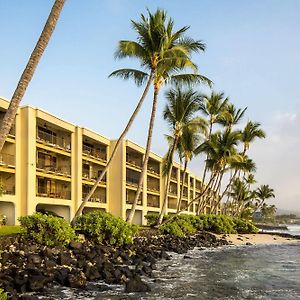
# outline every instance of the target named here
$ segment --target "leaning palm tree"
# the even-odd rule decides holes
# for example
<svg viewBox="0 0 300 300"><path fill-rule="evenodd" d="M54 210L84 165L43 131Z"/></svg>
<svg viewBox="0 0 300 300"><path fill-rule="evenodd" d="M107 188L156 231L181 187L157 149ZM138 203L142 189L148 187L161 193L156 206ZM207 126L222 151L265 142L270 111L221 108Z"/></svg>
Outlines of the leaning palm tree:
<svg viewBox="0 0 300 300"><path fill-rule="evenodd" d="M224 112L219 116L218 123L222 124L225 127L229 129L232 129L232 127L240 122L244 115L247 109L247 107L243 109L238 109L231 103L227 103Z"/></svg>
<svg viewBox="0 0 300 300"><path fill-rule="evenodd" d="M178 202L177 207L177 212L180 209L183 196L183 191L184 191L183 187L185 180L187 167L189 163L195 155L195 150L198 146L203 136L207 136L207 123L205 119L199 118L199 127L188 127L183 130L183 133L178 143L177 151L181 161L184 161L184 166L182 180Z"/></svg>
<svg viewBox="0 0 300 300"><path fill-rule="evenodd" d="M142 66L149 72L153 72L153 97L151 114L149 123L147 143L138 186L131 210L127 218L127 222L131 224L135 211L136 207L142 188L143 180L147 167L150 151L158 97L161 87L168 82L180 84L186 83L189 84L203 82L211 84L211 81L205 77L196 73L198 68L191 59L191 54L194 52L204 51L205 47L203 43L184 36L184 34L189 27L184 27L177 31L173 31L173 20L168 20L165 12L161 10L157 10L153 15L149 12L148 18L142 16L142 22L134 23L140 36L139 40L141 45L145 48L147 60L142 59ZM113 75L122 77L125 70L117 70ZM189 74L182 74L182 72L189 68L195 73Z"/></svg>
<svg viewBox="0 0 300 300"><path fill-rule="evenodd" d="M224 114L226 114L227 107L228 103L228 98L225 98L223 92L219 93L212 91L210 95L203 94L203 101L200 110L207 119L208 125L208 130L207 141L210 141L214 125L221 123L221 120L225 118ZM208 169L207 160L208 162L208 154L206 154L206 161L202 177L201 185L201 189L203 189L206 176ZM198 214L200 207L201 198L199 198L198 205ZM195 148L195 153L199 155L199 150Z"/></svg>
<svg viewBox="0 0 300 300"><path fill-rule="evenodd" d="M191 74L179 74L183 70L190 67L195 73L198 67L192 62L190 55L194 52L205 51L205 46L203 43L184 36L189 27L183 27L177 31L173 31L173 19L167 20L167 16L165 11L158 9L153 15L148 10L148 18L142 14L140 21L131 21L133 29L137 34L137 41L123 40L119 42L115 55L117 59L128 58L132 58L137 59L140 63L142 70L132 69L120 69L111 73L108 77L118 77L126 80L133 79L137 85L141 85L147 81L146 87L139 102L132 115L125 129L119 138L105 167L87 196L83 200L75 215L74 219L81 214L84 207L105 175L116 153L118 148L131 126L141 107L151 85L154 85L154 91L152 107L148 132L148 136L146 150L143 162L141 175L132 208L127 219L131 224L141 190L142 182L146 169L150 152L153 128L156 111L158 93L163 85L168 82L175 82L179 83L186 82L190 83L205 82L211 83L209 79L196 73Z"/></svg>
<svg viewBox="0 0 300 300"><path fill-rule="evenodd" d="M63 7L65 0L56 0L52 8L42 32L36 45L20 78L16 88L12 97L8 108L1 123L0 128L0 153L3 147L7 136L14 122L15 117L20 103L32 78L36 68L46 48L54 30L56 26L58 19Z"/></svg>
<svg viewBox="0 0 300 300"><path fill-rule="evenodd" d="M172 169L172 163L174 155L178 145L179 140L182 136L186 128L196 127L203 126L203 120L195 117L195 113L199 110L200 98L201 100L200 94L196 92L191 89L183 90L178 87L175 89L171 89L166 93L167 103L163 113L163 116L171 128L173 140L170 149L168 157L168 171L166 175L166 180L163 204L161 212L159 216L158 224L161 224L166 207L167 203L170 180Z"/></svg>

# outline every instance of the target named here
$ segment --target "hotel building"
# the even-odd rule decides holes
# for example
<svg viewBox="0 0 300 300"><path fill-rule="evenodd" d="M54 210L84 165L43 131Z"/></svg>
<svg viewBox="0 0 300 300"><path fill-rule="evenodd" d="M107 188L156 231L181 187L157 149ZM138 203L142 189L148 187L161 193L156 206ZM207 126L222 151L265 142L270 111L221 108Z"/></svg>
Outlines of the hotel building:
<svg viewBox="0 0 300 300"><path fill-rule="evenodd" d="M88 129L71 124L39 109L28 106L19 107L13 126L0 154L0 182L3 192L0 198L0 214L7 216L7 224L16 224L19 216L28 215L38 211L51 211L67 219L71 220L84 197L94 184L98 176L106 165L109 156L116 143ZM145 149L128 140L123 140L111 165L106 175L85 207L83 213L97 209L104 210L125 219L134 199L141 170ZM143 180L143 187L134 218L134 222L138 224L145 224L145 215L150 212L159 213L162 206L165 180L162 174L162 158L151 152L146 173ZM168 201L166 213L175 213L179 196L183 174L182 167L174 161L168 197ZM183 188L182 207L200 193L200 179L189 171L187 171ZM0 98L0 122L2 120L9 103L5 100ZM194 214L197 208L195 202L185 213ZM209 212L211 206L207 206L203 212Z"/></svg>

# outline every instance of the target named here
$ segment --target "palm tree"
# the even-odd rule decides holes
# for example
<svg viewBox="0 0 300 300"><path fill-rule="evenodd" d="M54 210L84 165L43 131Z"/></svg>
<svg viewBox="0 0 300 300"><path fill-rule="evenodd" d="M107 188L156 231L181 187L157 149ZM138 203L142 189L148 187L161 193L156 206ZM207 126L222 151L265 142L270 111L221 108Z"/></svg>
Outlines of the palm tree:
<svg viewBox="0 0 300 300"><path fill-rule="evenodd" d="M8 108L1 123L0 128L0 152L1 152L8 134L14 121L19 105L32 78L36 68L46 48L54 30L56 26L58 19L63 7L65 0L56 0L52 8L42 32L36 45L20 78L16 88L12 97Z"/></svg>
<svg viewBox="0 0 300 300"><path fill-rule="evenodd" d="M254 213L264 204L265 200L276 197L275 196L274 191L269 185L261 185L255 192L256 199L257 201L256 208L254 212Z"/></svg>
<svg viewBox="0 0 300 300"><path fill-rule="evenodd" d="M248 149L249 151L250 143L253 142L255 139L260 138L265 138L266 136L265 132L261 129L260 128L260 123L248 121L243 131L242 132L241 141L242 141L244 146L243 153L245 154Z"/></svg>
<svg viewBox="0 0 300 300"><path fill-rule="evenodd" d="M224 98L224 93L217 93L212 91L210 95L203 94L203 100L202 104L200 108L201 112L207 117L208 125L208 132L207 141L211 141L210 140L212 133L213 127L215 124L220 123L223 118L224 120L224 115L226 112L228 102L228 98ZM208 169L207 162L204 168L201 185L201 189L203 189L207 171ZM199 214L200 210L200 203L202 199L199 197L198 205L198 209L197 213ZM199 154L199 150L195 149L196 155ZM208 157L208 153L206 156L206 162Z"/></svg>
<svg viewBox="0 0 300 300"><path fill-rule="evenodd" d="M174 23L172 19L167 20L166 12L158 9L155 14L151 14L148 10L148 18L142 15L141 22L134 22L134 26L139 34L139 49L143 48L144 55L138 57L141 61L142 67L147 70L153 73L153 84L154 90L153 95L152 108L148 131L148 135L145 154L143 161L139 182L135 197L129 214L126 221L131 224L135 211L136 207L142 188L143 178L145 174L148 162L150 151L154 124L156 113L157 101L159 92L162 86L168 82L180 84L186 83L189 84L203 82L211 84L211 81L205 77L196 73L197 67L190 58L193 52L205 51L205 46L203 43L184 36L184 34L189 27L184 27L177 31L173 32L173 25ZM124 71L126 74L126 69L115 71L113 75L124 77ZM125 40L123 46L120 50L120 53L131 49ZM182 74L181 72L189 67L195 72L192 74Z"/></svg>
<svg viewBox="0 0 300 300"><path fill-rule="evenodd" d="M183 83L184 82L193 83L206 82L211 83L209 79L198 74L179 74L183 69L190 68L196 72L198 67L192 62L190 57L193 52L204 51L205 47L203 43L184 36L189 27L184 27L174 32L172 19L167 20L167 16L165 11L158 9L153 15L148 10L148 17L141 15L141 20L137 22L132 20L132 26L137 35L137 41L123 40L119 42L115 55L117 59L128 58L136 58L140 63L142 70L132 69L120 69L111 73L108 77L118 77L126 80L133 79L137 85L141 85L147 81L147 84L142 96L125 129L118 140L107 164L87 196L83 200L73 220L81 213L85 205L96 189L98 183L102 180L110 165L122 140L126 135L139 111L151 85L154 85L154 93L148 133L147 145L142 167L138 188L136 192L136 196L133 202L131 211L127 219L131 224L141 190L143 178L147 166L150 150L154 122L156 113L157 99L160 88L166 83L171 82Z"/></svg>
<svg viewBox="0 0 300 300"><path fill-rule="evenodd" d="M222 124L225 127L229 129L232 129L232 127L240 122L244 115L247 109L247 107L242 110L243 109L238 109L231 103L227 103L224 111L219 117L218 123Z"/></svg>
<svg viewBox="0 0 300 300"><path fill-rule="evenodd" d="M207 136L207 124L205 120L199 117L198 122L199 126L195 127L186 127L183 131L183 133L179 140L177 149L181 161L184 160L184 165L182 181L180 191L180 195L178 200L177 209L178 212L180 208L183 195L183 187L185 180L187 167L189 162L191 161L195 154L195 150L199 144L202 135Z"/></svg>
<svg viewBox="0 0 300 300"><path fill-rule="evenodd" d="M161 212L159 217L158 224L161 224L166 207L172 169L172 165L174 154L177 148L179 140L182 136L184 131L188 128L202 126L202 122L199 118L195 118L195 114L199 109L199 104L201 98L199 94L191 89L183 90L178 87L175 89L171 89L166 93L167 103L163 113L163 116L171 128L173 140L168 154L168 163L166 180L163 204Z"/></svg>

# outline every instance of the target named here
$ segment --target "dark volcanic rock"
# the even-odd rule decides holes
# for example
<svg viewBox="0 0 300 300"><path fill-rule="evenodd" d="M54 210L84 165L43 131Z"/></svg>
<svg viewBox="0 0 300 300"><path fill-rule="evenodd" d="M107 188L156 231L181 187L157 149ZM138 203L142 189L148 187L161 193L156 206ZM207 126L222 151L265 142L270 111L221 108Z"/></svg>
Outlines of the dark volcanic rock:
<svg viewBox="0 0 300 300"><path fill-rule="evenodd" d="M72 274L68 274L67 281L68 281L68 285L73 288L84 288L86 285L86 278L83 272L79 272L79 273Z"/></svg>
<svg viewBox="0 0 300 300"><path fill-rule="evenodd" d="M129 293L134 292L146 292L151 291L151 290L148 284L141 280L142 279L138 276L135 276L127 281L125 285L125 292Z"/></svg>

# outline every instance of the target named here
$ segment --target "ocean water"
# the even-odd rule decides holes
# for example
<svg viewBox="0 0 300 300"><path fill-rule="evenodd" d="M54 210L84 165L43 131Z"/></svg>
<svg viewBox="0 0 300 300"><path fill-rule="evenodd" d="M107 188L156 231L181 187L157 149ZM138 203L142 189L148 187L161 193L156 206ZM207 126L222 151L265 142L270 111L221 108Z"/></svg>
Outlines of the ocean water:
<svg viewBox="0 0 300 300"><path fill-rule="evenodd" d="M300 225L289 225L287 226L288 230L269 230L265 232L271 232L286 233L288 234L300 236Z"/></svg>
<svg viewBox="0 0 300 300"><path fill-rule="evenodd" d="M187 254L189 258L184 258L184 255L172 254L172 260L158 262L152 278L145 278L151 287L152 291L148 293L139 293L125 294L122 286L107 286L101 282L92 284L85 291L65 288L52 289L48 296L40 299L104 299L121 300L154 299L169 300L173 299L226 300L237 300L241 299L266 300L272 299L277 300L293 300L300 299L300 243L298 244L247 246L226 246L221 248L204 250L194 249Z"/></svg>

